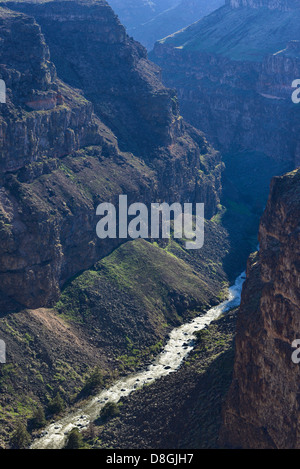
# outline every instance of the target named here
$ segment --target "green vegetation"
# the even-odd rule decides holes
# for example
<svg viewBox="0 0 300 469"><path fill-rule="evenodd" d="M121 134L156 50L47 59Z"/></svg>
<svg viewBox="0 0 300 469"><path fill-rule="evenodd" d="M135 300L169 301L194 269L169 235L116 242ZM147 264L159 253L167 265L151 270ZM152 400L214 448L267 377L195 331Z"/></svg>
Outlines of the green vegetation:
<svg viewBox="0 0 300 469"><path fill-rule="evenodd" d="M113 402L109 402L105 404L100 413L100 420L104 422L110 419L114 418L120 414L120 410L118 404L117 404Z"/></svg>
<svg viewBox="0 0 300 469"><path fill-rule="evenodd" d="M186 261L176 256L175 249L170 246L165 248L154 245L144 240L129 241L118 248L111 254L96 264L95 270L87 271L72 281L65 289L57 305L57 309L64 319L88 326L101 329L102 341L109 335L114 337L114 341L119 341L118 354L124 350L123 355L135 356L144 349L148 349L144 354L155 352L159 347L159 343L168 326L178 325L189 315L208 305L210 293L207 289L207 283ZM133 347L127 348L130 340ZM152 350L148 348L152 346L156 347ZM178 251L182 251L178 244Z"/></svg>
<svg viewBox="0 0 300 469"><path fill-rule="evenodd" d="M80 397L96 394L99 390L103 387L104 383L103 375L99 367L96 367L95 369L87 379L85 383L83 388L80 393Z"/></svg>
<svg viewBox="0 0 300 469"><path fill-rule="evenodd" d="M52 399L50 401L48 405L47 410L51 415L58 415L64 411L65 405L64 401L61 396L60 393L57 393L55 397Z"/></svg>
<svg viewBox="0 0 300 469"><path fill-rule="evenodd" d="M155 344L140 350L141 349L134 348L134 344L128 339L129 342L127 347L128 353L124 354L117 357L117 361L119 362L119 371L130 370L135 370L140 366L146 361L153 360L155 356L159 353L163 346L163 342L161 340Z"/></svg>
<svg viewBox="0 0 300 469"><path fill-rule="evenodd" d="M73 428L70 433L66 444L64 448L65 449L83 449L83 447L84 445L82 436L79 431L78 428Z"/></svg>
<svg viewBox="0 0 300 469"><path fill-rule="evenodd" d="M169 255L162 249L158 247L154 247L145 241L141 240L128 243L115 251L105 259L95 266L99 270L100 276L103 271L106 276L115 282L120 288L134 291L136 296L144 303L145 307L157 308L157 303L165 302L168 306L168 293L171 289L183 292L188 296L195 296L195 290L203 291L204 285L199 278L193 272L190 266L185 263L180 259ZM143 270L143 276L140 275Z"/></svg>
<svg viewBox="0 0 300 469"><path fill-rule="evenodd" d="M218 224L221 224L222 222L223 217L226 212L226 208L220 204L218 204L217 209L217 214L212 217L211 221Z"/></svg>
<svg viewBox="0 0 300 469"><path fill-rule="evenodd" d="M23 423L19 423L15 431L12 436L10 444L12 449L25 449L29 446L31 439L30 435L29 434L26 429L25 425Z"/></svg>
<svg viewBox="0 0 300 469"><path fill-rule="evenodd" d="M34 430L42 428L45 426L46 426L46 422L45 413L43 408L39 406L34 411L32 418L29 420L28 425L31 430Z"/></svg>

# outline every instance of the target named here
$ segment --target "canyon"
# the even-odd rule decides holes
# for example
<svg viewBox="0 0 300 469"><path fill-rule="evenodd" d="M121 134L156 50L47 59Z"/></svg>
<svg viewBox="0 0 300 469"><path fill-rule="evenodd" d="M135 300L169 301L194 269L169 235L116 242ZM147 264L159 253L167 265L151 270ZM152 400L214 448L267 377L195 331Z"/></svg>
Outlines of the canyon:
<svg viewBox="0 0 300 469"><path fill-rule="evenodd" d="M39 27L32 18L5 10L2 15L6 28L11 28L15 36L7 38L2 47L9 51L9 38L15 46L15 61L4 67L9 103L3 111L1 120L2 146L2 208L1 289L9 304L13 302L28 307L50 306L58 297L59 288L76 273L91 266L110 249L96 240L96 206L118 192L129 193L129 201L136 193L141 195L142 203L166 198L177 201L195 199L205 203L208 219L215 213L219 197L221 164L219 155L207 145L202 134L186 125L180 117L173 92L160 85L157 68L147 61L144 49L126 36L125 31L107 4L94 4L53 2L39 5L20 6L33 15L32 7L37 8L39 22L48 21L44 29L55 65L49 61L49 51ZM26 29L29 39L40 51L30 73L23 62L24 37L17 32ZM74 37L74 29L86 28L92 15L96 25L96 31L92 27L79 56L77 42L68 43L67 36ZM49 110L48 101L58 94L62 97L60 102L55 101ZM98 76L94 65L94 53L101 52L103 56L98 55ZM52 45L53 39L65 45L69 59L61 46ZM53 12L60 16L61 38ZM56 79L56 70L60 73L68 85ZM114 68L114 84L107 78ZM76 73L72 73L75 57L78 61ZM69 85L84 90L81 94ZM110 38L106 34L106 28L110 29ZM128 125L127 129L121 124L124 120ZM43 109L32 109L36 104Z"/></svg>
<svg viewBox="0 0 300 469"><path fill-rule="evenodd" d="M98 366L107 385L121 374L135 370L158 352L171 329L218 303L225 293L229 281L221 263L228 253L227 232L212 220L218 210L223 166L220 155L207 141L204 134L185 122L180 115L176 93L161 84L159 68L148 60L146 50L127 35L124 28L105 1L60 1L45 3L2 3L0 10L1 79L6 83L7 101L0 109L1 148L0 169L0 334L6 345L7 363L0 366L1 448L10 447L11 438L19 423L27 424L38 405L47 411L49 403L59 394L65 406L74 405L84 396L84 388ZM100 240L96 233L96 209L100 202L111 202L117 206L119 194L128 194L128 204L138 201L148 205L155 202L205 203L206 248L189 255L178 241L154 243L141 240Z"/></svg>
<svg viewBox="0 0 300 469"><path fill-rule="evenodd" d="M87 448L214 448L299 448L298 427L298 366L291 360L293 340L297 339L299 304L299 231L300 181L299 106L292 102L293 81L300 77L299 0L228 0L224 6L182 30L157 42L148 60L147 50L130 36L108 3L103 0L59 0L43 2L5 1L0 4L0 78L6 83L6 103L0 103L0 339L6 343L7 362L0 365L0 448L13 448L18 427L30 433L25 447L42 433L32 424L36 409L42 409L53 430L60 417L74 411L80 416L82 406L89 405L90 399L149 369L179 328L203 321L227 297L229 285L243 270L249 256L241 306L212 319L189 343L180 342L185 360L175 372L163 371L161 378L121 398L117 415L104 422L100 417L82 434ZM151 203L192 203L205 204L205 249L187 250L183 239L99 239L96 232L98 204L109 202L118 208L120 195L127 194L128 205L139 202L150 208ZM162 19L165 8L176 13L176 6L194 8L194 2L144 2L143 21L150 21L153 13ZM138 2L128 3L128 22ZM259 252L255 252L259 224Z"/></svg>
<svg viewBox="0 0 300 469"><path fill-rule="evenodd" d="M194 125L203 130L216 148L226 153L231 152L256 151L279 161L283 171L293 168L299 164L299 147L298 140L299 128L296 108L291 104L292 82L300 76L299 22L300 6L280 9L254 8L250 1L245 7L237 8L228 4L187 28L156 43L151 59L163 67L163 81L170 87L177 89L183 116ZM281 23L280 34L276 32Z"/></svg>
<svg viewBox="0 0 300 469"><path fill-rule="evenodd" d="M143 44L148 50L152 50L156 41L169 35L187 26L205 16L224 4L224 0L210 0L209 2L205 0L168 0L153 2L145 2L142 0L132 0L125 3L121 0L110 0L109 4L118 15L121 21L127 29L128 34L133 36L136 40Z"/></svg>
<svg viewBox="0 0 300 469"><path fill-rule="evenodd" d="M299 108L292 101L293 83L300 75L299 23L300 19L300 9L297 2L280 2L229 2L204 18L156 43L153 51L149 54L150 58L162 68L163 83L177 91L183 117L194 126L204 131L211 144L222 153L222 161L226 164L222 177L222 191L221 205L232 209L224 214L223 222L230 234L232 258L241 271L247 260L243 253L255 250L260 217L265 207L272 176L281 175L299 166Z"/></svg>

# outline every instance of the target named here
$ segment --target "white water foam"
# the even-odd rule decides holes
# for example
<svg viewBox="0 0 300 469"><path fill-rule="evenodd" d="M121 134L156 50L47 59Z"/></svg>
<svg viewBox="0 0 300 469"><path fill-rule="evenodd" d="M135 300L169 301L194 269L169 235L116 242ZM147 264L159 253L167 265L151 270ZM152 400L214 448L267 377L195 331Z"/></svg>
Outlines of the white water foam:
<svg viewBox="0 0 300 469"><path fill-rule="evenodd" d="M167 343L163 350L149 367L144 370L120 379L108 389L104 390L97 396L91 399L80 409L68 415L55 423L53 423L47 427L40 438L35 440L30 448L35 449L59 449L63 447L67 438L68 433L75 427L82 430L88 427L89 423L95 421L99 416L101 410L107 402L113 402L117 403L121 398L129 395L146 384L152 383L159 378L175 372L179 369L184 360L192 350L195 344L195 332L203 329L222 314L240 305L242 286L245 279L245 271L236 280L235 284L229 289L228 299L217 306L212 308L206 313L183 325L173 330Z"/></svg>

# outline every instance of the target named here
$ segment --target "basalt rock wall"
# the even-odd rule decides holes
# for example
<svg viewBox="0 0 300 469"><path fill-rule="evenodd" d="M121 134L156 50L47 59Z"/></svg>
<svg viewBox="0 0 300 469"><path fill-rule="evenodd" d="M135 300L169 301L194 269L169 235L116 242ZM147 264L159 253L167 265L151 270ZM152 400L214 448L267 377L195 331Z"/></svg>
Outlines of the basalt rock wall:
<svg viewBox="0 0 300 469"><path fill-rule="evenodd" d="M242 301L238 317L236 340L236 350L233 380L226 403L220 442L222 446L238 448L268 448L287 449L300 447L299 432L299 364L292 362L292 342L299 337L300 326L299 321L300 305L299 288L300 258L300 174L299 170L273 180L269 200L261 222L259 237L260 251L250 257L248 264L247 277L243 290Z"/></svg>

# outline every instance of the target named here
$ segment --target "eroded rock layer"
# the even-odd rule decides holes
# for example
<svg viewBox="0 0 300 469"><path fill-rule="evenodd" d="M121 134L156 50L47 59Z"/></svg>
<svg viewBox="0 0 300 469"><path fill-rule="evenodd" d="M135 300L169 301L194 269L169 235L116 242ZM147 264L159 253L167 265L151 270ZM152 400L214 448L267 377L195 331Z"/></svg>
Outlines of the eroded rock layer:
<svg viewBox="0 0 300 469"><path fill-rule="evenodd" d="M185 29L157 42L151 57L163 70L163 79L166 85L177 89L181 105L183 116L194 125L204 131L216 147L224 152L257 151L280 161L283 173L299 165L299 145L298 140L299 128L298 107L292 103L292 82L300 76L299 30L300 12L300 5L296 2L293 8L284 8L286 2L276 2L277 8L263 8L263 2L255 2L255 8L249 8L251 2L239 2L240 9L228 4Z"/></svg>
<svg viewBox="0 0 300 469"><path fill-rule="evenodd" d="M219 155L208 144L203 134L184 123L179 113L176 95L161 84L157 67L148 61L145 49L127 36L125 30L106 2L75 2L67 1L46 3L41 5L11 4L0 10L1 77L7 83L7 104L0 104L0 135L1 139L0 178L0 268L1 310L5 311L18 306L34 308L52 305L57 299L62 285L75 274L90 267L98 260L116 247L117 242L99 240L96 235L96 208L101 201L118 203L118 194L128 194L128 202L183 201L200 201L205 203L207 219L214 215L219 200L221 165ZM11 8L21 8L31 15L12 11Z"/></svg>
<svg viewBox="0 0 300 469"><path fill-rule="evenodd" d="M223 446L247 448L278 448L283 449L300 447L299 432L299 364L292 362L292 344L295 339L299 339L300 323L300 297L299 293L300 263L300 170L273 179L269 200L261 222L259 238L260 244L260 251L249 258L247 278L243 291L242 301L238 317L234 374L224 413L224 422L220 441Z"/></svg>

